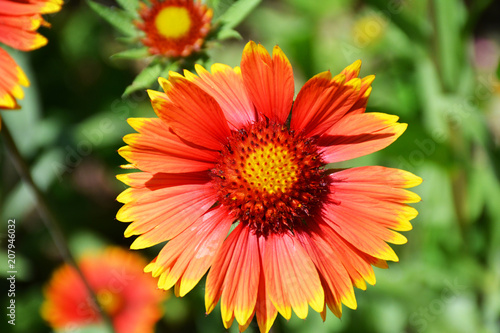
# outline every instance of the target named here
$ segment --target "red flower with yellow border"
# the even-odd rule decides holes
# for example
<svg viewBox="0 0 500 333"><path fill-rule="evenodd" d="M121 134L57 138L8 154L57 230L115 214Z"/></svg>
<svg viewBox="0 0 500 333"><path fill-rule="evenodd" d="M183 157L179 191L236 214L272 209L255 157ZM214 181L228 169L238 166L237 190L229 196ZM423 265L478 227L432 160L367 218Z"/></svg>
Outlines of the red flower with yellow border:
<svg viewBox="0 0 500 333"><path fill-rule="evenodd" d="M17 1L7 0L0 0L0 42L13 48L24 51L30 51L42 47L47 43L47 39L36 31L41 25L46 26L50 25L43 19L42 14L54 13L60 10L63 2L62 0L21 0ZM29 87L29 82L21 68L15 62L6 51L0 48L0 109L19 109L17 99L22 99L24 96L21 86Z"/></svg>
<svg viewBox="0 0 500 333"><path fill-rule="evenodd" d="M130 247L137 250L168 241L159 254L144 270L159 278L158 286L163 289L175 288L176 295L183 296L193 288L208 270L205 298L207 313L211 312L220 299L223 324L228 328L236 317L241 330L245 330L255 315L261 332L268 332L278 313L289 319L293 310L299 318L306 318L309 306L325 319L327 306L336 316L341 317L342 303L351 308L356 308L353 286L363 289L376 282L372 266L387 268L386 260L397 261L398 257L387 243L403 244L407 239L398 232L412 229L409 222L418 212L406 204L420 201L417 195L405 189L419 184L421 179L406 171L376 166L347 169L327 169L327 164L348 160L383 149L399 137L408 126L397 122L398 117L380 113L364 113L374 77L358 78L361 62L357 61L332 78L329 71L316 75L305 84L294 101L294 82L292 68L284 53L276 46L271 57L263 46L250 42L244 50L240 68L214 64L210 72L198 65L195 74L185 70L184 75L171 72L169 80L158 79L165 92L149 91L153 107L160 119L136 118L128 121L139 133L127 135L124 140L128 145L118 151L130 164L123 167L139 169L143 172L118 175L119 179L130 187L117 197L124 205L117 214L118 221L131 222L124 236L139 235Z"/></svg>
<svg viewBox="0 0 500 333"><path fill-rule="evenodd" d="M82 257L79 262L79 266L103 309L111 318L116 333L142 333L153 332L155 324L162 316L161 303L165 297L165 293L157 289L155 280L142 272L145 262L143 258L136 254L119 248L110 247L99 253L90 253ZM66 264L55 271L45 290L45 301L42 307L42 315L54 329L67 329L85 326L98 323L102 320L98 312L92 305L87 290L75 270L70 266Z"/></svg>
<svg viewBox="0 0 500 333"><path fill-rule="evenodd" d="M200 1L186 0L166 0L162 1L152 0L150 5L140 2L141 7L140 12L141 20L136 23L137 27L145 33L145 37L141 38L142 43L149 48L149 52L167 57L188 57L191 53L200 51L205 39L206 35L210 32L212 15L212 10L201 4Z"/></svg>

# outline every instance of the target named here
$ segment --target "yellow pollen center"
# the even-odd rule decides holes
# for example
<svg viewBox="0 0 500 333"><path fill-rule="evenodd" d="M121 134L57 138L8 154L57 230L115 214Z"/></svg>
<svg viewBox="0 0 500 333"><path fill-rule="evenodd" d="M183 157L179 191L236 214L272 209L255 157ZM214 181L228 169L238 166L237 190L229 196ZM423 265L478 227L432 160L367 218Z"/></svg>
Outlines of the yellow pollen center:
<svg viewBox="0 0 500 333"><path fill-rule="evenodd" d="M157 15L155 19L155 25L159 33L163 36L167 38L180 38L184 36L188 33L191 26L191 19L189 13L187 9L182 7L171 6L162 9Z"/></svg>
<svg viewBox="0 0 500 333"><path fill-rule="evenodd" d="M297 181L297 172L298 166L294 163L294 159L286 148L272 144L267 145L259 148L255 151L249 154L244 163L243 172L243 176L248 183L261 192L266 192L272 195L279 192L286 193L289 188Z"/></svg>
<svg viewBox="0 0 500 333"><path fill-rule="evenodd" d="M98 291L96 295L98 301L100 305L106 313L112 315L118 311L122 304L122 301L119 295L110 291L106 289L105 289Z"/></svg>
<svg viewBox="0 0 500 333"><path fill-rule="evenodd" d="M256 233L263 234L287 232L303 224L306 219L317 211L324 201L329 190L328 179L323 170L324 163L313 140L287 129L284 125L260 121L247 126L234 133L220 152L220 158L210 174L221 205L230 211L237 221L249 225Z"/></svg>

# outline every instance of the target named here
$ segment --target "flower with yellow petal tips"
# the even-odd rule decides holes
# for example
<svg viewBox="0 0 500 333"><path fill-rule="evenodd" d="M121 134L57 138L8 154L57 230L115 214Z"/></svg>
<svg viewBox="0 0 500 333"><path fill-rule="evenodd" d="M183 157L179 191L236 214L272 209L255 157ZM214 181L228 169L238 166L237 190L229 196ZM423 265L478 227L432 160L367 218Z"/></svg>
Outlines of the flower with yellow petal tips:
<svg viewBox="0 0 500 333"><path fill-rule="evenodd" d="M13 48L25 51L30 51L42 47L47 43L47 39L38 33L37 30L41 25L48 26L50 25L43 19L42 14L54 13L60 10L63 2L62 0L21 0L17 1L9 0L0 0L0 42ZM9 55L6 51L0 48L0 109L19 109L17 99L22 99L24 96L21 86L25 87L29 86L29 82L23 71ZM0 118L0 128L1 126L1 116Z"/></svg>
<svg viewBox="0 0 500 333"><path fill-rule="evenodd" d="M169 79L158 79L165 93L149 91L153 107L159 118L129 118L130 125L138 132L123 137L127 145L118 151L129 163L125 168L137 168L140 172L119 175L118 179L130 186L116 198L124 204L117 214L117 220L130 223L124 236L139 235L130 246L135 250L168 241L158 255L144 270L159 278L158 286L163 289L175 288L176 295L183 296L195 286L207 271L205 299L207 313L211 312L219 301L224 325L229 328L235 318L243 332L255 316L261 333L269 331L278 313L289 320L293 311L299 318L306 318L310 307L325 318L327 306L336 316L341 317L342 304L354 309L356 304L353 286L363 289L376 282L372 266L386 268L388 260L397 262L398 258L388 243L403 244L407 239L398 232L412 229L409 222L418 212L407 204L420 201L419 196L405 189L418 185L422 179L406 171L378 166L371 166L348 169L327 169L326 164L348 160L386 148L405 131L407 124L398 123L398 116L365 112L374 75L358 78L361 62L357 61L334 77L329 71L318 74L305 83L294 101L294 80L291 64L277 45L271 56L263 46L249 42L244 49L240 68L215 63L209 71L198 65L195 74L186 70L183 75L171 72Z"/></svg>
<svg viewBox="0 0 500 333"><path fill-rule="evenodd" d="M154 279L141 272L145 261L138 255L113 246L97 253L89 253L80 259L79 265L90 286L94 291L102 309L108 314L117 333L128 333L139 332L143 333L154 332L154 325L162 316L161 303L165 297L165 293L157 289ZM101 321L98 311L92 305L86 288L76 271L70 266L66 264L56 270L45 289L45 300L42 306L42 317L55 329L75 328L97 323Z"/></svg>

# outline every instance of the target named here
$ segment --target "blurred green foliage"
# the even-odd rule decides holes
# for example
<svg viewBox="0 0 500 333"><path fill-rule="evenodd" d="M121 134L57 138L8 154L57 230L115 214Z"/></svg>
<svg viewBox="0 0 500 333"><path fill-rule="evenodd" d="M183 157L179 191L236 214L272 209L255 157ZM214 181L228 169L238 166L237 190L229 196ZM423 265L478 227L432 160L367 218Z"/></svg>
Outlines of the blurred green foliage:
<svg viewBox="0 0 500 333"><path fill-rule="evenodd" d="M297 92L306 80L317 73L329 69L335 74L358 58L363 60L361 75L377 74L367 110L395 114L410 125L405 134L391 146L375 154L343 163L342 167L381 165L405 169L422 177L425 182L414 190L424 199L416 206L421 214L413 221L414 229L406 234L408 244L395 247L401 263L391 263L389 270L376 269L377 284L365 292L357 291L358 310L345 309L341 321L329 312L325 323L312 311L305 322L293 316L289 322L279 317L271 332L378 332L383 333L420 332L500 332L500 78L498 74L500 47L499 3L491 1L424 0L380 0L346 1L275 0L263 2L238 28L244 39L218 45L208 51L210 61L238 65L244 44L250 39L260 42L268 49L278 43L293 63ZM73 0L67 3L61 12L48 18L53 27L42 32L51 40L47 46L29 54L14 54L32 82L19 112L2 113L23 155L32 167L33 175L59 217L71 248L77 255L90 248L112 243L128 247L133 240L122 237L125 226L113 218L120 206L114 198L125 187L113 178L123 161L116 152L122 144L121 138L132 131L125 118L154 116L147 94L142 89L122 99L120 95L144 65L139 61L110 59L111 55L124 50L117 33L82 1ZM0 219L16 218L17 224L16 246L18 255L17 332L47 332L51 331L37 313L42 300L42 289L54 268L61 264L61 257L35 210L33 200L2 150L1 155ZM219 309L206 317L203 302L204 281L183 299L172 297L165 302L165 317L157 326L157 332L224 332ZM3 229L0 251L0 274L5 282L6 259ZM141 252L151 259L157 254L157 247ZM247 332L258 332L256 325L252 324ZM234 324L229 332L238 332Z"/></svg>

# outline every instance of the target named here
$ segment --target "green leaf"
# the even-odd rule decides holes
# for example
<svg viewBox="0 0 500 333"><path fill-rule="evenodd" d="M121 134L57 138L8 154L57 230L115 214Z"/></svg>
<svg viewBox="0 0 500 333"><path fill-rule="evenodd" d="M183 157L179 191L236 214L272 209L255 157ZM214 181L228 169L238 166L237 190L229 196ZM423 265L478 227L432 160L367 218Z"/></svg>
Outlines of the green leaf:
<svg viewBox="0 0 500 333"><path fill-rule="evenodd" d="M443 85L448 92L456 92L456 86L459 81L461 75L462 69L465 65L463 54L465 54L465 46L463 40L458 32L462 30L464 22L464 14L465 10L461 1L455 0L435 0L432 4L435 15L436 44L438 49L437 52L439 64L440 74Z"/></svg>
<svg viewBox="0 0 500 333"><path fill-rule="evenodd" d="M242 36L235 30L229 28L225 28L226 27L223 28L217 32L216 37L217 40L223 40L232 38L241 39L242 39Z"/></svg>
<svg viewBox="0 0 500 333"><path fill-rule="evenodd" d="M258 6L261 0L238 0L230 7L220 16L219 20L223 25L223 29L233 28L243 21L250 13L254 9Z"/></svg>
<svg viewBox="0 0 500 333"><path fill-rule="evenodd" d="M131 44L136 42L138 37L139 36L135 35L133 36L129 36L127 37L123 36L119 36L115 38L116 41L125 44Z"/></svg>
<svg viewBox="0 0 500 333"><path fill-rule="evenodd" d="M162 72L162 65L159 63L153 62L140 73L137 76L134 80L132 84L128 86L122 96L124 97L132 93L132 92L150 87L153 83L157 81L158 78Z"/></svg>
<svg viewBox="0 0 500 333"><path fill-rule="evenodd" d="M91 8L105 20L123 33L129 36L135 36L137 33L135 26L132 22L132 18L124 11L117 8L113 8L107 7L98 3L88 0L87 2Z"/></svg>
<svg viewBox="0 0 500 333"><path fill-rule="evenodd" d="M139 48L137 49L129 49L112 55L111 58L114 59L139 59L148 57L150 55L147 48Z"/></svg>
<svg viewBox="0 0 500 333"><path fill-rule="evenodd" d="M139 17L138 8L139 10L139 1L137 0L116 0L118 4L133 16L135 17Z"/></svg>
<svg viewBox="0 0 500 333"><path fill-rule="evenodd" d="M496 74L498 79L500 80L500 61L497 67Z"/></svg>
<svg viewBox="0 0 500 333"><path fill-rule="evenodd" d="M169 76L169 72L178 70L179 65L178 62L174 62L172 63L168 63L162 70L162 71L159 76L164 78L168 78Z"/></svg>
<svg viewBox="0 0 500 333"><path fill-rule="evenodd" d="M233 0L206 0L206 5L213 10L213 17L214 21L217 21L220 16L233 4Z"/></svg>

